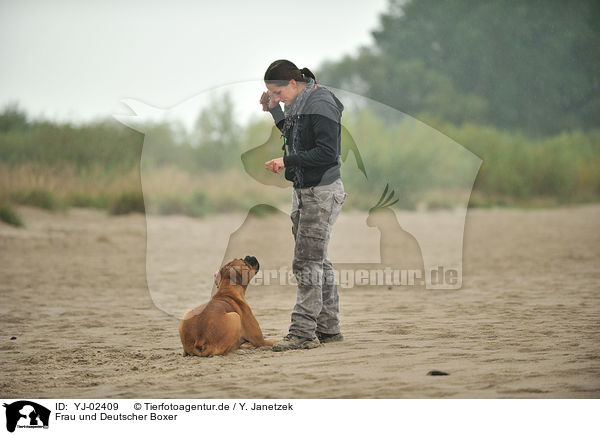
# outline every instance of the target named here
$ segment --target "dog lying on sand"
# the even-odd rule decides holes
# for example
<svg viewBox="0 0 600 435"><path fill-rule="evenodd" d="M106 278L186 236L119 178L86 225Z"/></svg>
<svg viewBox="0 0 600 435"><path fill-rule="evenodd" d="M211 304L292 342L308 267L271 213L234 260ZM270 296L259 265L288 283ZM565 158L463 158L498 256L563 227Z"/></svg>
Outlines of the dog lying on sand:
<svg viewBox="0 0 600 435"><path fill-rule="evenodd" d="M179 333L183 348L182 356L192 355L203 356L222 355L240 348L272 346L276 341L265 340L260 327L249 306L245 299L245 291L250 281L259 270L259 264L256 258L251 256L247 256L243 259L235 259L224 265L218 272L215 277L218 289L210 301L185 313L179 325Z"/></svg>

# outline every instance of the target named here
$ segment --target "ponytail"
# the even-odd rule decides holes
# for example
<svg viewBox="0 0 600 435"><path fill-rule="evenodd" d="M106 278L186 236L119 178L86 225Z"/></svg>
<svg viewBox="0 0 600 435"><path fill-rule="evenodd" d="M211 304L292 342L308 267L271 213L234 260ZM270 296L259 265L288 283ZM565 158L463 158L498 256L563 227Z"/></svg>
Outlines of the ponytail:
<svg viewBox="0 0 600 435"><path fill-rule="evenodd" d="M305 67L300 70L300 71L303 76L307 78L309 77L313 79L315 82L316 84L316 79L315 75L307 68Z"/></svg>

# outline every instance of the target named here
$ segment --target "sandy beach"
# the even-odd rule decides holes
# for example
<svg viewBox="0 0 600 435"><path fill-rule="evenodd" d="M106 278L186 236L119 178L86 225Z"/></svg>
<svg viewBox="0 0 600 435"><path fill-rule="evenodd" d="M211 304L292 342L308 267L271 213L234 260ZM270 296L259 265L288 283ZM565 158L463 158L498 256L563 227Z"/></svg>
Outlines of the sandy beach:
<svg viewBox="0 0 600 435"><path fill-rule="evenodd" d="M75 208L60 214L20 206L27 227L19 229L0 223L0 289L2 296L0 330L1 393L2 397L73 398L131 398L135 397L198 398L600 398L600 231L600 205L530 210L500 209L471 209L467 215L464 238L462 289L430 290L419 288L357 286L339 290L344 341L311 350L276 353L268 349L241 350L228 356L208 358L182 357L175 312L195 298L198 306L211 287L211 264L201 264L203 252L195 252L201 274L187 273L197 293L171 285L167 274L149 277L167 291L161 310L156 306L147 282L147 218L140 214L112 217L101 211ZM246 296L267 338L278 339L285 336L296 292L292 286L249 286ZM183 239L208 233L227 224L227 215L197 219L171 215L155 221ZM366 215L349 213L340 217L329 254L334 261L353 249L352 221L364 221ZM189 266L178 266L178 258L191 258L173 243L173 252L161 252L172 261L170 274L183 274ZM260 258L271 242L259 233L247 253ZM261 225L280 229L282 243L291 243L289 229L267 216ZM415 212L409 216L418 221L435 212ZM426 376L431 369L448 372L450 376ZM171 300L180 301L164 310Z"/></svg>

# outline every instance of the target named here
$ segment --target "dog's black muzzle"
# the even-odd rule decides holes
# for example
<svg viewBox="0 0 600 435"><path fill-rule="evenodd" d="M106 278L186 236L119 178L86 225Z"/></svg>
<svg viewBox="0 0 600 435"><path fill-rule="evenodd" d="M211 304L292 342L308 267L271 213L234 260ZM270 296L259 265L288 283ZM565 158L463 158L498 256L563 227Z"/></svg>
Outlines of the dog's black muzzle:
<svg viewBox="0 0 600 435"><path fill-rule="evenodd" d="M243 260L246 265L256 270L256 272L258 272L260 266L258 260L253 256L246 256Z"/></svg>

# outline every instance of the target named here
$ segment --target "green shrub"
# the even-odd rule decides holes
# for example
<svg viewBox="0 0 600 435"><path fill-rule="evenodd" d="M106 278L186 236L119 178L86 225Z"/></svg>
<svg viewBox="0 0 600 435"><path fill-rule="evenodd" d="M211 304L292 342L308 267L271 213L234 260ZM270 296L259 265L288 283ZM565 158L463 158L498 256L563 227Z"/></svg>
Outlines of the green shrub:
<svg viewBox="0 0 600 435"><path fill-rule="evenodd" d="M60 210L66 208L66 204L61 201L50 191L43 189L31 189L33 190L11 192L10 196L11 200L19 204L32 206L51 211Z"/></svg>
<svg viewBox="0 0 600 435"><path fill-rule="evenodd" d="M196 191L192 196L188 203L188 206L187 210L189 215L196 217L201 217L211 213L212 209L210 202L207 196L204 192L200 191Z"/></svg>
<svg viewBox="0 0 600 435"><path fill-rule="evenodd" d="M16 227L24 227L24 222L20 216L9 204L5 203L0 203L0 220Z"/></svg>
<svg viewBox="0 0 600 435"><path fill-rule="evenodd" d="M124 192L111 200L109 206L109 213L115 215L119 215L131 213L145 213L145 209L143 196L141 192L133 191L129 192Z"/></svg>
<svg viewBox="0 0 600 435"><path fill-rule="evenodd" d="M88 207L93 208L104 209L108 208L109 204L109 199L107 195L102 193L94 195L81 192L74 192L69 194L66 201L68 205L75 207Z"/></svg>

